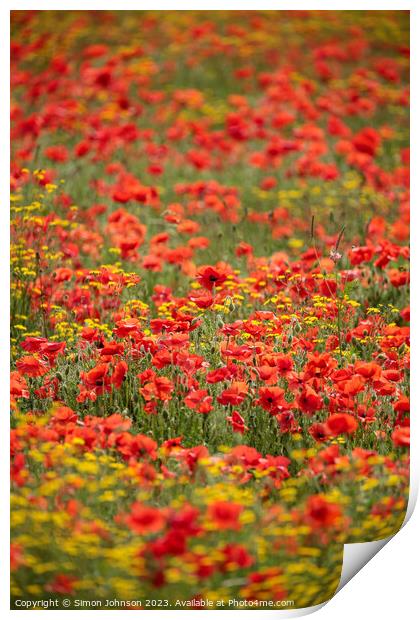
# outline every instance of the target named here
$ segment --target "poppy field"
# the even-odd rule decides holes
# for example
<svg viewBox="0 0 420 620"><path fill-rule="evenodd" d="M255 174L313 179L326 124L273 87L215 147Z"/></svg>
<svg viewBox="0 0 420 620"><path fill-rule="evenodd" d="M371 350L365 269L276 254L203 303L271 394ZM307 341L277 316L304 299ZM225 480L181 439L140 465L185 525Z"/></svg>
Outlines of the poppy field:
<svg viewBox="0 0 420 620"><path fill-rule="evenodd" d="M11 36L11 604L14 610L45 599L70 600L72 608L239 609L308 607L330 599L339 584L344 543L379 540L397 532L404 520L409 488L409 16L405 11L12 11Z"/></svg>

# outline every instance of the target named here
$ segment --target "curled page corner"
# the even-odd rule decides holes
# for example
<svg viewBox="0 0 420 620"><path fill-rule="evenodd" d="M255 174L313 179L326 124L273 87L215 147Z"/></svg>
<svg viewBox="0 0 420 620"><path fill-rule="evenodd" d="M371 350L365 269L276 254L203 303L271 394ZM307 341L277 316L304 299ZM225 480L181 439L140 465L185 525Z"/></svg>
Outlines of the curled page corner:
<svg viewBox="0 0 420 620"><path fill-rule="evenodd" d="M356 543L343 544L343 556L341 577L338 585L333 597L384 547L408 522L414 510L418 494L418 481L416 475L412 475L410 481L410 490L406 513L402 526L399 531L386 538L375 541ZM287 610L279 610L268 612L277 617L286 618L293 618L306 616L314 613L322 608L332 599L329 599L321 603L310 607ZM265 611L262 616L267 620L267 612ZM256 620L256 612L253 612L253 618Z"/></svg>
<svg viewBox="0 0 420 620"><path fill-rule="evenodd" d="M343 563L341 577L339 584L335 593L336 594L388 543L391 539L399 533L409 520L414 510L418 494L418 481L416 477L412 475L410 481L410 491L405 518L399 531L386 538L376 541L346 544L344 544L343 555Z"/></svg>
<svg viewBox="0 0 420 620"><path fill-rule="evenodd" d="M395 536L393 535L383 539L376 541L357 543L344 544L343 557L343 564L341 578L335 594L337 594L362 568Z"/></svg>

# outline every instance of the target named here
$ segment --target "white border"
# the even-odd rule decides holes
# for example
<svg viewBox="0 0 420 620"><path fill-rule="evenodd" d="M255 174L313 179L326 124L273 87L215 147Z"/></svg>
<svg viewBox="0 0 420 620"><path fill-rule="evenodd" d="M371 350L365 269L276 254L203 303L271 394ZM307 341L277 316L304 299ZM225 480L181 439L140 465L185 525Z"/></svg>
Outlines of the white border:
<svg viewBox="0 0 420 620"><path fill-rule="evenodd" d="M107 0L76 0L64 2L58 7L55 3L43 0L38 2L18 0L11 2L6 0L0 10L1 55L0 76L0 96L2 100L1 108L3 115L1 127L5 137L0 154L0 185L2 201L0 235L0 254L2 265L0 272L0 291L2 291L1 338L3 345L0 361L3 380L0 385L0 400L4 405L0 420L3 448L0 459L1 492L4 496L2 506L9 506L9 479L8 462L4 455L8 452L9 427L8 423L9 327L9 284L8 271L9 249L8 224L9 178L10 162L7 148L10 125L8 116L10 72L8 47L10 10L105 10L109 9L126 10L250 10L260 9L269 10L286 10L290 9L311 10L411 10L411 32L420 32L418 11L413 2L381 1L364 2L357 0L348 3L336 1L322 2L301 2L297 7L290 3L268 1L257 3L246 0L239 1L217 0L197 3L184 1L136 2L121 1L116 4ZM359 545L345 545L345 555L352 560L345 560L339 589L371 558L389 539L375 543L363 543ZM411 517L417 494L420 459L416 449L419 444L419 416L413 404L410 497L410 504L405 523ZM418 46L415 35L411 41L412 66L411 81L414 103L411 109L411 136L420 136L417 105L419 84L414 68L418 65ZM412 384L412 403L419 403L420 386L418 368L420 347L419 326L415 320L411 326L413 379ZM419 186L414 174L411 180L412 208L412 241L415 241L414 232L420 230L420 215ZM7 562L0 581L0 609L7 616L24 612L9 610L9 592L8 567ZM9 522L8 511L2 510L1 515L1 532L0 557L5 565L4 558L9 558ZM418 309L420 280L412 277L411 292L411 304L413 309ZM280 610L280 617L297 617L320 609L323 605L305 610ZM411 146L412 169L416 171L419 160L417 141L413 138ZM419 245L412 242L412 273L416 273L419 262ZM232 619L237 612L213 611L197 611L200 615L217 613L217 618L227 612ZM167 617L181 618L183 611L166 611ZM362 557L360 552L363 545L370 545L370 552ZM259 613L255 610L239 612L257 617ZM152 614L156 619L156 612L144 610L141 615ZM277 611L263 611L265 619L269 613L278 615ZM356 614L360 608L356 601L354 607ZM404 571L404 566L397 566L395 570ZM116 618L117 611L106 616ZM89 613L103 614L98 610ZM57 615L65 612L56 611Z"/></svg>
<svg viewBox="0 0 420 620"><path fill-rule="evenodd" d="M290 2L276 2L272 0L266 0L259 3L248 0L225 1L221 0L195 2L182 0L178 2L174 0L160 0L154 3L149 1L141 2L130 2L122 0L118 3L114 3L107 0L73 0L62 2L60 6L48 0L41 0L37 2L29 0L15 0L11 2L6 2L8 10L28 10L32 9L43 10L148 10L269 10L407 10L414 9L414 2L403 1L399 3L394 0L372 1L355 0L351 2L343 2L331 0L319 2L307 1L299 2L298 7Z"/></svg>

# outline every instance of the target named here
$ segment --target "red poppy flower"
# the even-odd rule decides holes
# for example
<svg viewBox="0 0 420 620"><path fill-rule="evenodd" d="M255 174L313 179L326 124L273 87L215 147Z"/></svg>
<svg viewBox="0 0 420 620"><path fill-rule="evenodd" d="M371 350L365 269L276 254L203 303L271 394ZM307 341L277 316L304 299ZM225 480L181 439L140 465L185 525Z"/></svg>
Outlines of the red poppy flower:
<svg viewBox="0 0 420 620"><path fill-rule="evenodd" d="M221 404L225 405L230 404L236 406L243 402L248 393L248 388L246 383L239 381L233 381L231 386L222 392L220 396L217 397L217 401Z"/></svg>
<svg viewBox="0 0 420 620"><path fill-rule="evenodd" d="M240 415L238 411L235 410L232 412L232 416L227 416L227 421L229 421L231 425L234 432L238 432L242 434L249 429L245 424L244 418Z"/></svg>
<svg viewBox="0 0 420 620"><path fill-rule="evenodd" d="M259 397L255 404L260 405L263 409L269 412L273 415L277 414L284 407L288 407L288 405L284 399L284 390L278 387L261 387L258 393Z"/></svg>
<svg viewBox="0 0 420 620"><path fill-rule="evenodd" d="M254 558L249 554L247 549L242 545L231 543L227 543L220 551L222 558L220 561L220 568L221 572L231 571L237 568L241 569L250 567L254 562Z"/></svg>
<svg viewBox="0 0 420 620"><path fill-rule="evenodd" d="M46 590L50 592L67 595L72 595L75 591L75 583L77 582L77 578L73 576L59 573L61 574L57 574L52 582L46 585Z"/></svg>
<svg viewBox="0 0 420 620"><path fill-rule="evenodd" d="M250 446L244 445L240 445L231 449L230 453L226 457L226 462L231 463L240 463L248 467L253 467L257 466L261 458L261 454L254 448Z"/></svg>
<svg viewBox="0 0 420 620"><path fill-rule="evenodd" d="M323 353L315 352L308 355L308 361L305 367L305 374L308 378L315 377L326 377L330 375L337 365L337 361L328 353Z"/></svg>
<svg viewBox="0 0 420 620"><path fill-rule="evenodd" d="M197 275L197 280L202 287L210 291L214 289L214 287L219 286L224 283L228 275L224 271L218 270L211 266L204 266L199 269Z"/></svg>
<svg viewBox="0 0 420 620"><path fill-rule="evenodd" d="M75 422L78 418L77 414L70 408L66 406L60 406L54 409L54 413L52 418L52 422L57 423L63 425L67 425L68 423Z"/></svg>
<svg viewBox="0 0 420 620"><path fill-rule="evenodd" d="M408 284L410 280L410 273L407 271L402 271L398 269L389 269L388 272L388 276L390 281L393 286L397 288Z"/></svg>
<svg viewBox="0 0 420 620"><path fill-rule="evenodd" d="M409 412L410 410L410 402L407 396L402 395L393 405L394 411L398 412L399 413Z"/></svg>
<svg viewBox="0 0 420 620"><path fill-rule="evenodd" d="M311 414L318 410L322 409L323 405L323 402L320 396L316 394L313 388L306 386L303 390L297 400L297 403L299 407L304 413Z"/></svg>
<svg viewBox="0 0 420 620"><path fill-rule="evenodd" d="M129 527L135 532L141 535L153 533L162 529L165 524L165 518L160 509L151 507L138 502L132 503L130 514L126 517L126 521Z"/></svg>
<svg viewBox="0 0 420 620"><path fill-rule="evenodd" d="M117 363L111 376L111 383L114 387L118 389L120 388L128 370L128 366L125 361L121 361Z"/></svg>
<svg viewBox="0 0 420 620"><path fill-rule="evenodd" d="M19 371L12 371L10 375L10 393L12 397L19 398L29 398L29 392L28 385L24 377L20 375Z"/></svg>
<svg viewBox="0 0 420 620"><path fill-rule="evenodd" d="M357 420L354 416L347 414L343 413L339 413L331 416L327 419L326 424L328 431L332 436L336 436L342 434L351 434L355 432L358 426Z"/></svg>
<svg viewBox="0 0 420 620"><path fill-rule="evenodd" d="M330 431L327 425L323 423L315 423L309 427L308 431L313 438L318 442L322 442L326 440L330 435Z"/></svg>
<svg viewBox="0 0 420 620"><path fill-rule="evenodd" d="M96 387L100 387L105 385L109 366L107 363L101 363L96 366L89 371L81 374L82 380L89 386Z"/></svg>
<svg viewBox="0 0 420 620"><path fill-rule="evenodd" d="M354 396L360 392L365 388L366 381L361 375L356 374L347 380L338 383L337 386L341 393L351 396Z"/></svg>
<svg viewBox="0 0 420 620"><path fill-rule="evenodd" d="M360 375L366 379L378 378L382 375L382 370L380 366L374 362L356 362L354 369L355 373Z"/></svg>
<svg viewBox="0 0 420 620"><path fill-rule="evenodd" d="M338 524L342 516L342 512L340 506L327 500L323 495L314 495L309 498L306 504L306 510L305 512L309 522L315 528L327 528Z"/></svg>
<svg viewBox="0 0 420 620"><path fill-rule="evenodd" d="M184 554L186 550L186 537L182 532L176 531L170 531L160 538L151 542L149 548L150 550L156 558L161 558L164 556L180 556Z"/></svg>
<svg viewBox="0 0 420 620"><path fill-rule="evenodd" d="M294 413L291 411L286 410L281 412L276 415L276 419L279 429L280 433L285 433L300 432L301 428L297 422Z"/></svg>
<svg viewBox="0 0 420 620"><path fill-rule="evenodd" d="M61 145L51 146L46 148L44 152L46 157L51 160L55 162L63 163L67 161L68 157L68 151L66 147Z"/></svg>
<svg viewBox="0 0 420 620"><path fill-rule="evenodd" d="M258 365L257 369L259 377L266 385L273 385L277 383L278 379L277 368L267 365L259 366Z"/></svg>
<svg viewBox="0 0 420 620"><path fill-rule="evenodd" d="M185 397L184 401L187 407L196 411L203 414L208 414L212 409L212 397L208 394L207 390L202 389L198 390L193 390Z"/></svg>
<svg viewBox="0 0 420 620"><path fill-rule="evenodd" d="M374 128L366 127L359 131L354 137L352 141L353 145L359 152L367 154L371 156L375 156L377 150L381 142L381 138L378 132Z"/></svg>
<svg viewBox="0 0 420 620"><path fill-rule="evenodd" d="M241 526L239 520L240 515L243 510L243 506L232 502L224 501L216 501L210 505L207 512L207 516L210 521L217 526L218 529L222 530L229 529L238 530Z"/></svg>
<svg viewBox="0 0 420 620"><path fill-rule="evenodd" d="M188 297L198 308L203 309L209 308L214 303L214 299L212 295L209 290L205 290L197 291L189 294Z"/></svg>
<svg viewBox="0 0 420 620"><path fill-rule="evenodd" d="M109 343L105 343L103 347L100 351L100 355L101 357L117 355L121 355L124 351L124 345L123 343L111 342L107 342Z"/></svg>
<svg viewBox="0 0 420 620"><path fill-rule="evenodd" d="M39 352L43 344L47 343L47 339L42 337L27 337L19 344L23 349L28 352Z"/></svg>
<svg viewBox="0 0 420 620"><path fill-rule="evenodd" d="M393 442L395 446L400 447L410 447L410 428L411 427L407 426L396 427L391 436Z"/></svg>
<svg viewBox="0 0 420 620"><path fill-rule="evenodd" d="M37 377L45 375L50 369L48 362L45 360L39 359L34 356L24 356L16 361L16 367L21 374L31 377Z"/></svg>
<svg viewBox="0 0 420 620"><path fill-rule="evenodd" d="M22 545L18 543L11 543L10 548L10 562L11 570L16 571L19 567L25 563L23 549Z"/></svg>

